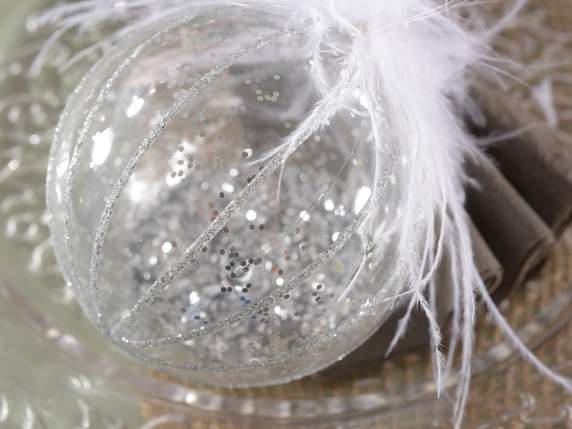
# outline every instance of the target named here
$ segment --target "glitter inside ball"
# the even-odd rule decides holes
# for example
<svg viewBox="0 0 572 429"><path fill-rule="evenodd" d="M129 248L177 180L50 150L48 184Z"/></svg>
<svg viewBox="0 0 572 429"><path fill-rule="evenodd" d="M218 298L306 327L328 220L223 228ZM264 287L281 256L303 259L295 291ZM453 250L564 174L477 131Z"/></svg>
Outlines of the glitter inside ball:
<svg viewBox="0 0 572 429"><path fill-rule="evenodd" d="M122 349L154 366L193 381L225 386L267 385L296 379L332 364L366 340L385 320L402 285L390 268L395 264L392 240L378 241L375 233L386 216L395 216L401 165L392 167L393 155L385 155L372 144L371 122L358 93L353 106L336 113L327 124L300 138L300 146L286 157L278 151L314 110L318 97L311 74L306 36L302 30L285 30L287 17L273 11L229 6L194 10L189 16L166 19L125 40L100 60L69 100L58 127L50 159L48 194L53 243L61 268L88 317ZM336 69L335 57L332 61L332 76Z"/></svg>

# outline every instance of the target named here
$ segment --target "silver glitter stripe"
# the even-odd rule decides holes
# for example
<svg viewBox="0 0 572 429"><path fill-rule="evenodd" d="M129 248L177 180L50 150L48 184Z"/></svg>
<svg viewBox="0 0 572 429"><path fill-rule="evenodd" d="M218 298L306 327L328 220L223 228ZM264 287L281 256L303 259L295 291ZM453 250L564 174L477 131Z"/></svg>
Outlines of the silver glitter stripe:
<svg viewBox="0 0 572 429"><path fill-rule="evenodd" d="M53 171L60 148L57 143L61 138L61 132L64 124L67 120L69 115L68 109L64 109L55 128L52 143L50 147L46 178L46 186L47 192L46 205L48 213L52 213L48 221L51 235L52 247L57 248L54 241L58 230L56 217L53 214L57 212L52 205L52 200L57 197L51 193L52 186L51 182L55 180ZM60 267L63 267L62 271L67 282L71 284L76 292L78 288L77 276L72 261L72 255L65 237L66 235L64 230L64 245L65 253L61 257L59 252L55 252L56 258ZM94 67L92 67L85 75L73 92L69 100L71 100L79 94L92 74ZM87 312L91 315L91 311L87 308L87 304L78 296L78 301L79 299ZM65 210L64 212L64 220L65 218ZM69 231L67 235L69 238Z"/></svg>
<svg viewBox="0 0 572 429"><path fill-rule="evenodd" d="M315 211L319 204L324 198L343 173L343 172L351 161L354 153L355 153L361 142L356 142L352 148L345 162L335 175L334 179L330 181L326 189L317 196L307 211L311 214ZM295 231L298 226L304 222L298 217L296 220L285 232L281 233L279 237L266 244L260 252L252 256L255 258L264 255L283 239L285 237ZM224 280L217 284L217 288L228 285L228 282ZM255 266L253 270L257 270ZM284 166L285 162L281 165Z"/></svg>
<svg viewBox="0 0 572 429"><path fill-rule="evenodd" d="M267 296L250 305L247 309L228 318L192 331L186 335L181 334L160 339L143 341L129 341L124 339L123 342L138 348L148 348L179 343L208 335L225 328L232 324L236 324L260 311L264 308L272 306L276 300L281 298L295 288L301 285L317 270L327 263L340 252L363 224L369 216L374 208L383 196L392 175L398 156L394 155L378 183L375 187L377 191L368 199L367 203L344 230L337 241L309 264L298 274L288 281L285 285L275 289Z"/></svg>
<svg viewBox="0 0 572 429"><path fill-rule="evenodd" d="M352 148L347 158L332 180L328 183L327 188L321 191L307 210L309 214L313 214L322 200L330 191L339 178L340 178L344 171L351 161L353 156L361 142L356 142ZM287 236L294 232L304 221L299 216L290 227L278 237L271 241L263 247L262 251L254 256L255 257L264 255L278 244ZM284 171L284 167L287 163L282 164L280 175Z"/></svg>
<svg viewBox="0 0 572 429"><path fill-rule="evenodd" d="M286 142L255 177L249 182L225 208L209 226L184 252L178 260L165 271L143 295L111 332L111 336L121 335L139 312L148 307L159 294L168 287L179 273L191 262L196 258L202 248L206 246L236 213L257 187L265 182L288 158L302 144L317 130L335 115L342 104L340 100L347 100L358 85L352 73L344 73L341 81L331 92L313 111Z"/></svg>
<svg viewBox="0 0 572 429"><path fill-rule="evenodd" d="M72 174L71 170L74 165L75 146L74 146L68 169L68 173L66 179L66 186L64 194L64 230L63 234L65 254L60 257L59 252L56 252L56 258L63 269L64 278L69 282L76 292L84 310L91 316L95 316L91 307L83 299L83 294L79 289L79 283L70 242L69 237L69 233L71 206L70 196L72 191L71 176ZM52 166L55 165L55 159L60 148L58 144L61 138L62 129L67 121L70 114L70 110L67 106L73 105L76 97L80 94L93 75L98 63L96 63L87 71L67 101L67 105L60 116L53 137L53 142L50 148L47 176L47 191L48 195L47 202L48 211L52 213L50 191L53 178ZM49 223L51 234L57 234L56 218L52 216ZM88 100L93 97L94 91L88 95Z"/></svg>
<svg viewBox="0 0 572 429"><path fill-rule="evenodd" d="M352 156L355 152L360 144L360 142L356 142L352 148L348 157L333 179L328 185L327 189L321 192L312 204L308 210L309 213L313 213L319 204L327 194L339 178L349 163L351 162ZM282 238L293 232L303 221L299 217L285 232L280 235L281 238L277 238L266 245L261 252L255 255L254 257L263 255L269 250L273 248L280 240ZM173 337L165 337L149 341L157 342L165 340L168 338L175 338ZM218 286L226 285L226 284L223 280ZM282 167L286 164L283 162ZM140 343L138 342L129 342L132 343ZM147 345L150 343L144 343Z"/></svg>
<svg viewBox="0 0 572 429"><path fill-rule="evenodd" d="M100 265L102 251L107 231L118 201L124 188L144 154L149 150L165 129L178 113L191 101L203 92L213 81L221 76L225 70L238 63L239 60L248 55L251 51L256 50L268 45L279 38L288 35L297 34L296 30L273 33L243 47L205 74L188 90L178 98L139 146L134 154L129 160L106 202L105 207L96 230L96 234L93 245L90 269L90 289L94 292L97 302L97 277ZM107 87L111 87L108 82Z"/></svg>
<svg viewBox="0 0 572 429"><path fill-rule="evenodd" d="M164 27L135 48L133 52L115 69L113 73L99 93L84 121L83 126L78 136L68 168L64 201L64 243L70 263L72 278L77 279L77 275L73 261L73 251L70 238L71 218L71 202L77 166L86 137L95 117L98 113L107 97L109 90L117 79L122 75L126 68L148 48L168 32L175 28L188 22L196 16L195 14L189 14L172 24ZM90 282L91 303L95 306L95 313L96 321L99 325L101 314L99 310L99 304L98 293L96 285ZM96 63L89 73L80 84L80 88L84 86L88 79L91 78L94 70L100 63ZM89 96L90 99L95 92L95 90Z"/></svg>

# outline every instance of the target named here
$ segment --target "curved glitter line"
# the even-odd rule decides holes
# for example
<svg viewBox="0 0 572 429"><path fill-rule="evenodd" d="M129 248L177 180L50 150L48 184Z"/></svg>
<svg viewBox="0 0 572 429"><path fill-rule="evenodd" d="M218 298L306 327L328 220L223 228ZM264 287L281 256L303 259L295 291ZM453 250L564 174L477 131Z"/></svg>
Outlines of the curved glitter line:
<svg viewBox="0 0 572 429"><path fill-rule="evenodd" d="M125 329L125 325L131 323L136 315L142 310L150 305L156 297L171 284L174 279L190 262L194 260L202 248L208 244L224 226L237 212L252 192L260 185L265 182L267 178L287 160L289 156L315 132L336 114L340 106L340 100L348 99L358 85L351 73L347 73L327 98L315 107L309 116L268 162L225 208L199 237L189 246L185 250L178 260L166 270L131 308L112 330L109 336L113 336Z"/></svg>
<svg viewBox="0 0 572 429"><path fill-rule="evenodd" d="M318 195L307 210L309 214L314 213L318 205L329 192L341 176L351 161L352 156L360 145L362 143L358 141L352 147L346 160L333 179L328 183L327 188ZM254 257L264 255L271 250L274 245L279 243L281 239L287 236L296 230L297 227L303 223L303 219L297 218L295 222L284 232L278 237L265 245L260 253L259 253Z"/></svg>
<svg viewBox="0 0 572 429"><path fill-rule="evenodd" d="M352 156L360 145L360 140L353 145L345 162L335 175L334 179L329 182L326 189L319 194L307 210L310 214L314 212L320 202L321 202L341 176L343 172L351 161ZM253 256L254 258L262 256L271 250L274 245L280 242L280 240L292 233L303 221L298 218L287 230L280 234L280 236L265 244L261 251ZM227 280L223 280L217 284L217 289L221 287L228 287L232 286ZM160 341L162 338L151 340L149 341ZM253 273L257 268L255 265Z"/></svg>
<svg viewBox="0 0 572 429"><path fill-rule="evenodd" d="M286 35L299 34L299 30L295 29L273 33L244 46L205 74L188 90L178 98L139 146L134 155L130 158L121 175L116 182L108 199L96 230L96 234L93 245L90 271L89 287L98 303L97 279L100 263L102 250L106 234L118 201L124 188L141 158L152 146L172 120L187 104L201 94L213 81L221 76L223 71L236 64L239 60L248 55L251 51L265 47L277 39Z"/></svg>
<svg viewBox="0 0 572 429"><path fill-rule="evenodd" d="M320 193L308 209L308 213L313 213L316 209L318 205L328 193L351 161L351 156L355 153L361 142L356 142L352 147L349 155L340 169L339 169L334 178L328 185L327 189ZM266 254L276 244L283 238L294 231L302 222L300 219L297 219L289 228L278 237L265 245L261 252L252 257L258 257ZM226 286L230 286L226 280L222 280L216 287ZM149 341L161 341L168 337L154 339ZM136 342L130 341L131 344ZM285 166L285 163L281 164ZM139 344L138 340L136 343Z"/></svg>
<svg viewBox="0 0 572 429"><path fill-rule="evenodd" d="M84 121L82 128L79 133L70 160L66 182L66 186L64 200L64 243L68 256L70 262L69 266L71 271L72 278L77 279L75 264L73 264L73 251L70 238L71 218L71 206L72 194L75 183L75 177L77 166L86 137L94 119L114 82L121 76L127 67L145 51L149 47L158 41L157 40L173 29L188 22L197 16L193 13L187 15L176 22L162 28L135 48L132 54L127 57L114 71L107 81L103 89L100 90L93 104ZM95 306L95 313L96 321L99 325L102 316L99 310L99 302L97 288L92 286L90 281L91 304ZM89 78L97 67L99 63L97 63L86 76L78 88L83 88ZM89 96L90 99L94 94L95 90Z"/></svg>
<svg viewBox="0 0 572 429"><path fill-rule="evenodd" d="M293 289L298 287L309 278L312 273L327 263L342 250L369 216L375 206L382 197L390 179L397 156L393 156L384 174L376 187L377 192L370 197L362 209L346 227L337 241L326 250L322 252L298 274L291 279L284 285L274 290L267 296L255 302L246 309L232 316L212 324L196 329L185 335L171 336L156 340L136 341L123 340L122 343L141 348L148 348L179 343L198 338L214 333L232 324L236 324L258 312L262 308L271 306L275 300L281 298Z"/></svg>

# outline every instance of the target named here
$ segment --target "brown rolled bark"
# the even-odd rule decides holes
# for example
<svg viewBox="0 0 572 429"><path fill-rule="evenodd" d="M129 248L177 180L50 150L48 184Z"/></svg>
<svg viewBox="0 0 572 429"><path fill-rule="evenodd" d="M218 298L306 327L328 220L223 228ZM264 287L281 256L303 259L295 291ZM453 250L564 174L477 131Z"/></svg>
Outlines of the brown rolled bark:
<svg viewBox="0 0 572 429"><path fill-rule="evenodd" d="M489 147L488 152L498 166L499 170L546 224L558 235L572 222L572 145L558 131L539 121L507 95L493 91L482 85L475 92L479 105L483 111L486 123L474 127L480 135L490 135L492 129L496 134L511 133L514 134Z"/></svg>
<svg viewBox="0 0 572 429"><path fill-rule="evenodd" d="M483 157L474 161L467 162L467 174L478 182L478 187L468 187L466 207L478 229L504 270L504 277L502 283L495 292L495 296L500 299L504 298L509 290L520 285L533 269L546 259L554 242L554 237L551 230L497 169L491 161Z"/></svg>
<svg viewBox="0 0 572 429"><path fill-rule="evenodd" d="M488 290L492 293L500 286L504 276L504 269L472 221L471 221L469 225L471 231L471 235L473 247L473 252L476 266L483 281Z"/></svg>

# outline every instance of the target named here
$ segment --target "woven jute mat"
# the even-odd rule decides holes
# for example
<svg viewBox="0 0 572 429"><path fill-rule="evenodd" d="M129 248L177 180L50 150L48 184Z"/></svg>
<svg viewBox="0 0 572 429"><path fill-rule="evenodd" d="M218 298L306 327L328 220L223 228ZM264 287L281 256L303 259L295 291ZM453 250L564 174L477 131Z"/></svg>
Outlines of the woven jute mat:
<svg viewBox="0 0 572 429"><path fill-rule="evenodd" d="M473 380L464 428L563 428L572 427L572 398L538 374L532 366L515 356L505 359L510 353L503 336L482 310L476 328L476 355L498 359L504 363L490 366ZM558 127L565 134L572 134L572 0L531 0L521 20L508 30L498 44L498 52L519 63L536 65L515 72L520 81L506 80L513 98L541 118L543 111L531 96L531 88L550 78L557 110L570 113L561 117ZM566 315L572 312L572 307L563 310L557 305L572 295L572 231L567 231L558 242L548 260L522 288L513 292L508 300L502 304L502 310L510 324L519 332L541 360L564 375L572 376L572 323L568 323ZM423 351L416 351L385 361L362 370L336 377L320 375L285 385L266 388L233 390L229 389L199 388L215 395L232 398L303 400L313 401L325 397L344 397L382 392L387 395L402 395L405 386L431 379L430 357ZM449 428L450 400L446 399L408 403L404 396L404 410L380 412L378 416L357 417L311 426L322 428ZM142 404L142 415L157 429L234 429L284 427L303 427L298 423L250 421L239 423L227 420L221 415L196 414L191 408L146 402ZM178 417L161 423L160 417L174 414ZM501 0L497 6L506 8L509 2ZM155 374L158 378L177 382L163 375Z"/></svg>

